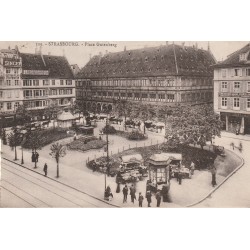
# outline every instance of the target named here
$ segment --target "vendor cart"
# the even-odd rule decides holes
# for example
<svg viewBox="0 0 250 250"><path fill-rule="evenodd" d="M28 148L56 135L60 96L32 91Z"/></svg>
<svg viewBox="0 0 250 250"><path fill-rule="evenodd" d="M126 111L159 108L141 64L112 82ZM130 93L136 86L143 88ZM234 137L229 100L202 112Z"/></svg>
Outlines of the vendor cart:
<svg viewBox="0 0 250 250"><path fill-rule="evenodd" d="M143 159L141 155L139 154L133 154L135 155L130 155L122 156L121 159L121 163L119 171L117 174L117 183L122 183L133 182L141 180L142 178L147 176L147 168L143 163Z"/></svg>

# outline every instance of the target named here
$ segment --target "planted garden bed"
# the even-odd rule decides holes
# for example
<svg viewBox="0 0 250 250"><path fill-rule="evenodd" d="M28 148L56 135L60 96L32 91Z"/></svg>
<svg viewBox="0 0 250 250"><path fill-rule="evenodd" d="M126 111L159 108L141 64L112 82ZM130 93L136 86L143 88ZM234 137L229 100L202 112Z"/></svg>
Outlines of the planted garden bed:
<svg viewBox="0 0 250 250"><path fill-rule="evenodd" d="M67 129L57 128L48 128L50 129L46 129L37 131L35 132L38 133L39 137L40 135L42 139L41 141L41 145L39 146L43 147L47 145L57 141L65 138L73 136L69 133L67 133ZM28 139L24 144L23 147L26 148L30 149L31 147L31 146Z"/></svg>
<svg viewBox="0 0 250 250"><path fill-rule="evenodd" d="M68 149L73 150L86 151L92 149L97 149L102 148L105 144L106 146L106 142L102 140L98 140L95 136L90 136L92 137L82 137L67 144Z"/></svg>

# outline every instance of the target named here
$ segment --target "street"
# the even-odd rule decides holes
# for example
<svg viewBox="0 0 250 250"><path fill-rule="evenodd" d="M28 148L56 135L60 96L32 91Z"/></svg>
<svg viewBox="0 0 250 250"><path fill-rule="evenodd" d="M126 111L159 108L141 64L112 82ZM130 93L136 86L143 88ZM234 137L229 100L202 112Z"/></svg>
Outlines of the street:
<svg viewBox="0 0 250 250"><path fill-rule="evenodd" d="M67 186L50 179L42 175L20 167L17 165L2 159L2 173L1 200L1 207L20 207L24 208L29 207L38 207L42 208L51 207L61 208L80 207L112 207L112 206L99 200L89 196L85 194Z"/></svg>

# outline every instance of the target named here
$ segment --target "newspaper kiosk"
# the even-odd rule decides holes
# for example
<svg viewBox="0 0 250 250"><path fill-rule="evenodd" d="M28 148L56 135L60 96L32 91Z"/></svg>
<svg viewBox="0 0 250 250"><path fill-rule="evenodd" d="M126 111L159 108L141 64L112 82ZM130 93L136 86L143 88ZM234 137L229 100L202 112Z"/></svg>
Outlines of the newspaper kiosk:
<svg viewBox="0 0 250 250"><path fill-rule="evenodd" d="M161 190L165 194L169 192L170 186L170 174L171 166L174 164L180 164L182 158L181 154L165 153L161 153L159 154L155 154L150 157L149 162L149 179L147 182L147 190L151 190L153 192L157 192L157 190Z"/></svg>

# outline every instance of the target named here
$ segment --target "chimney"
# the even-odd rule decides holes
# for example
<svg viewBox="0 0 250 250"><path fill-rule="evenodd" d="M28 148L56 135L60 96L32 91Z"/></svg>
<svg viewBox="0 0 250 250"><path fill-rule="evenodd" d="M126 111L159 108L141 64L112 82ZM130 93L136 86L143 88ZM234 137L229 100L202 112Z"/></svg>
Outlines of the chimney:
<svg viewBox="0 0 250 250"><path fill-rule="evenodd" d="M195 49L198 50L198 43L196 41L195 45Z"/></svg>
<svg viewBox="0 0 250 250"><path fill-rule="evenodd" d="M208 47L207 49L210 53L210 42L208 42Z"/></svg>
<svg viewBox="0 0 250 250"><path fill-rule="evenodd" d="M185 42L182 42L182 48L184 51L185 46Z"/></svg>
<svg viewBox="0 0 250 250"><path fill-rule="evenodd" d="M126 46L124 46L124 51L126 51Z"/></svg>

